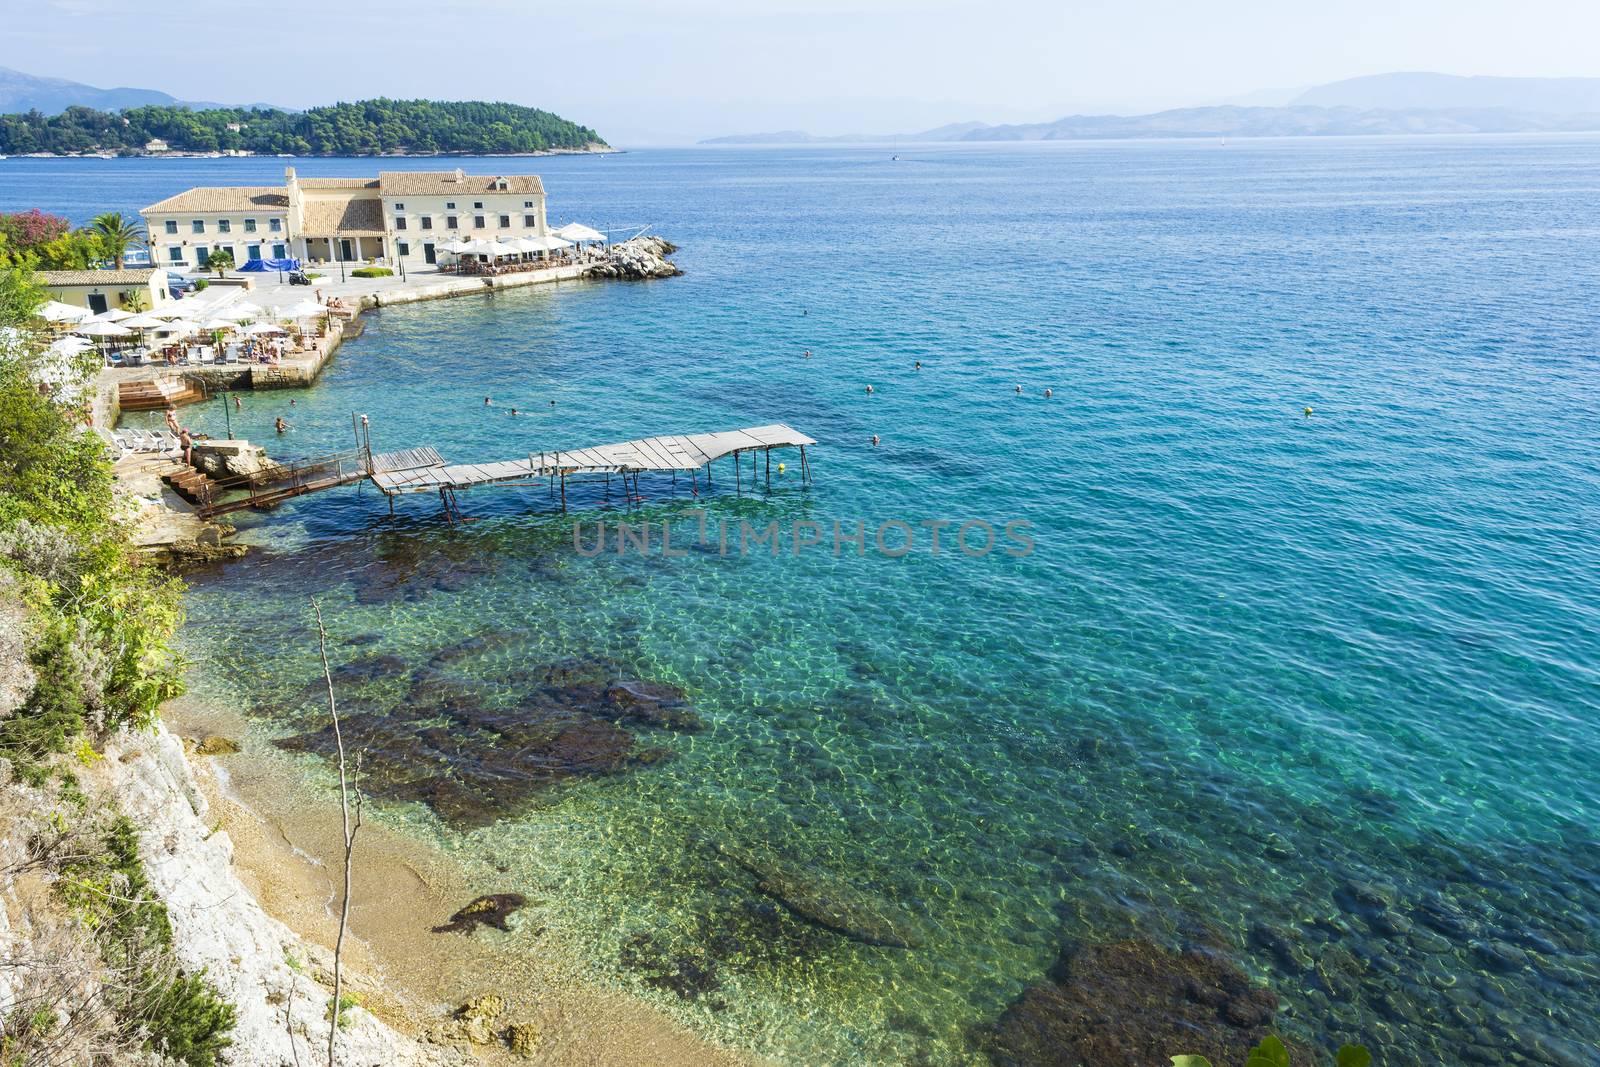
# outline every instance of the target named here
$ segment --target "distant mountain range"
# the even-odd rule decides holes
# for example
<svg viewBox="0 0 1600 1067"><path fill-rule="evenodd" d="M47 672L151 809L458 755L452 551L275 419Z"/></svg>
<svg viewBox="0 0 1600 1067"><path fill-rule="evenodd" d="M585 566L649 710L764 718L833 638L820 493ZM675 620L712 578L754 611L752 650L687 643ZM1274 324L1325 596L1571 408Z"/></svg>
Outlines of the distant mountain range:
<svg viewBox="0 0 1600 1067"><path fill-rule="evenodd" d="M124 87L103 89L65 79L42 77L0 66L0 113L20 113L36 110L47 115L59 114L72 106L84 106L103 111L126 109L146 105L180 106L197 109L218 108L226 105L197 101L181 101L167 93L156 90ZM232 106L265 107L270 105L253 104Z"/></svg>
<svg viewBox="0 0 1600 1067"><path fill-rule="evenodd" d="M953 142L1180 137L1251 137L1383 134L1453 134L1600 130L1600 78L1523 78L1467 77L1428 73L1395 73L1349 79L1303 90L1282 106L1225 105L1176 109L1136 116L1076 115L1045 123L993 125L971 120L911 134L855 134L821 137L798 131L716 137L701 144L856 143L896 141Z"/></svg>

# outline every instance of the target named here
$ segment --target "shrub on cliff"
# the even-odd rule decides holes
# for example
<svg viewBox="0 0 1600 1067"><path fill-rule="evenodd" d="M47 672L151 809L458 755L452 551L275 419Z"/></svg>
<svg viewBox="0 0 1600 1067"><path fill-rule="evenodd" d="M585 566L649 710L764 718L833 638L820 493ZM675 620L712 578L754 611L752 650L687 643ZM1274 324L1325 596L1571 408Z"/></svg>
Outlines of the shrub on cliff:
<svg viewBox="0 0 1600 1067"><path fill-rule="evenodd" d="M21 271L0 269L0 438L7 446L0 450L0 564L17 578L33 622L32 660L38 682L22 710L0 723L0 754L23 766L69 748L86 726L105 731L126 723L149 724L159 703L180 691L179 661L168 643L182 618L178 585L152 569L135 552L113 499L111 461L99 439L83 430L87 383L95 367L93 355L75 365L50 355L31 315L44 296Z"/></svg>

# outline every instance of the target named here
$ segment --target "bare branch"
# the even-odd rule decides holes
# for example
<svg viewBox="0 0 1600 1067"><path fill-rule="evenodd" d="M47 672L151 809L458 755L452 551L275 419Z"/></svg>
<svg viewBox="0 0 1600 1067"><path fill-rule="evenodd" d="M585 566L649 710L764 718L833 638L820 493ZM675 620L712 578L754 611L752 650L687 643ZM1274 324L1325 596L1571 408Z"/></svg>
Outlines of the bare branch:
<svg viewBox="0 0 1600 1067"><path fill-rule="evenodd" d="M327 653L327 635L319 602L312 597L319 637L319 649L324 675L337 752L344 848L343 885L338 931L334 951L334 984L328 1044L328 1066L336 1067L335 1046L341 1011L342 975L342 947L348 925L352 877L352 861L356 830L360 828L361 800L359 789L356 796L356 821L352 824L345 752Z"/></svg>

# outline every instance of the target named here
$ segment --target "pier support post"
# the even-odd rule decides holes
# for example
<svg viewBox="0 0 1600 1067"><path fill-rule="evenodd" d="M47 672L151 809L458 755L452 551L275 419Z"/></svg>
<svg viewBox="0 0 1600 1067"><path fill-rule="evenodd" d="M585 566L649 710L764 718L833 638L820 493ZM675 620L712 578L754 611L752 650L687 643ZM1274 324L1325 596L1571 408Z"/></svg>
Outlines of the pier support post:
<svg viewBox="0 0 1600 1067"><path fill-rule="evenodd" d="M733 463L735 467L736 475L736 493L742 496L742 469L738 460L738 453L736 449L733 455Z"/></svg>
<svg viewBox="0 0 1600 1067"><path fill-rule="evenodd" d="M770 491L771 473L770 451L771 451L770 446L765 449L766 461L766 488Z"/></svg>

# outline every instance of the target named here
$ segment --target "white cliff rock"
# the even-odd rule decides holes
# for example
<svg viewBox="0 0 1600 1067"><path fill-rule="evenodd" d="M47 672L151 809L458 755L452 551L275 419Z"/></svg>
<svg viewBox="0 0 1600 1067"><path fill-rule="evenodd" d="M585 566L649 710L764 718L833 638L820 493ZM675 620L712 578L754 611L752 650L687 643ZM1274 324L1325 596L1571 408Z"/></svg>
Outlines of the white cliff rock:
<svg viewBox="0 0 1600 1067"><path fill-rule="evenodd" d="M326 1047L330 993L314 976L331 966L331 953L301 941L285 925L264 912L236 874L229 835L206 825L207 803L197 787L178 739L161 726L154 732L127 732L106 746L106 760L98 762L93 784L138 825L146 876L168 908L177 956L185 969L200 971L237 1010L237 1020L226 1062L241 1067L279 1067L297 1062L316 1062ZM457 1050L417 1043L360 1008L346 1011L338 1042L339 1062L354 1067L401 1065L451 1067L468 1062Z"/></svg>

